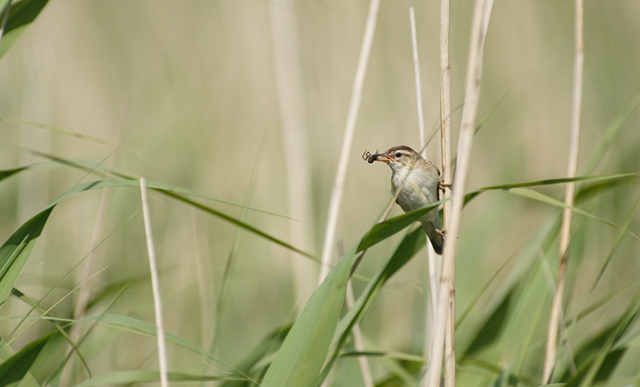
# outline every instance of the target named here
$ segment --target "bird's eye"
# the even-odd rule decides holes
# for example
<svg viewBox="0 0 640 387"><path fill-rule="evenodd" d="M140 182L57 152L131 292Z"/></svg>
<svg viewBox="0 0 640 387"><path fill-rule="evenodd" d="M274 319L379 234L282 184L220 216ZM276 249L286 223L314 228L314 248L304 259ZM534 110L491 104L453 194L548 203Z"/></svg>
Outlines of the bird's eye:
<svg viewBox="0 0 640 387"><path fill-rule="evenodd" d="M399 158L399 156L400 158L402 154L399 152L398 152L394 155Z"/></svg>

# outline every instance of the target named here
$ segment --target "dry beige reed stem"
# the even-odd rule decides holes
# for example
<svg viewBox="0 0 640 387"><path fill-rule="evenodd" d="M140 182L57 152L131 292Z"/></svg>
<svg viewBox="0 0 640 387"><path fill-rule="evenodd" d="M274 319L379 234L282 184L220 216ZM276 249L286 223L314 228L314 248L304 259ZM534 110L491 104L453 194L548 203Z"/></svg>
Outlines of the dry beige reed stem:
<svg viewBox="0 0 640 387"><path fill-rule="evenodd" d="M410 17L412 44L413 61L414 65L415 83L417 109L419 128L419 133L421 148L421 154L426 160L427 156L427 144L425 141L425 131L422 104L421 79L420 74L420 65L418 53L417 37L415 21L415 15L414 8L410 6ZM425 320L428 322L425 326L425 342L429 342L434 333L432 331L434 326L433 322L434 310L437 298L436 254L430 244L427 244L428 272L428 278L430 289L430 302L426 309L427 313Z"/></svg>
<svg viewBox="0 0 640 387"><path fill-rule="evenodd" d="M377 22L377 17L381 0L372 0L369 8L365 31L353 86L344 137L330 203L321 261L321 266L318 283L321 283L328 274L331 267L331 257L335 240L337 225L343 193L343 188L356 124L362 97L362 92L367 66Z"/></svg>
<svg viewBox="0 0 640 387"><path fill-rule="evenodd" d="M163 387L169 387L168 379L167 360L165 338L162 309L162 304L160 294L156 258L153 240L149 210L146 183L145 179L141 177L140 184L144 224L147 248L150 268L154 305L157 334L157 339L159 362L161 385Z"/></svg>
<svg viewBox="0 0 640 387"><path fill-rule="evenodd" d="M545 384L549 381L555 361L557 350L557 337L562 311L562 303L567 265L569 257L569 250L572 213L570 209L574 205L575 187L575 181L565 185L565 203L568 207L564 207L561 228L559 253L561 258L559 266L557 285L553 300L547 339L542 383ZM574 69L571 126L571 133L567 177L575 177L577 173L577 165L578 161L581 119L582 88L584 60L583 33L583 0L575 0L575 46Z"/></svg>
<svg viewBox="0 0 640 387"><path fill-rule="evenodd" d="M451 195L451 187L453 175L452 164L451 123L451 86L450 43L450 0L441 0L440 5L440 111L441 133L442 176L444 189L443 194L443 199L448 199ZM445 387L455 387L456 377L455 330L455 259L451 263L451 273L449 287L449 306L447 310L447 316L445 334ZM449 228L451 209L451 201L446 200L443 206L443 217L444 231Z"/></svg>
<svg viewBox="0 0 640 387"><path fill-rule="evenodd" d="M447 243L445 243L442 272L436 312L436 327L429 360L429 367L427 375L427 386L432 387L440 386L445 335L445 325L447 318L447 306L449 302L449 289L452 278L453 262L455 258L461 222L466 180L469 167L475 123L478 106L482 74L482 66L485 40L494 0L476 0L475 4L467 69L465 100L460 131L460 136L457 151L457 167L453 183L452 195L451 216L447 231Z"/></svg>

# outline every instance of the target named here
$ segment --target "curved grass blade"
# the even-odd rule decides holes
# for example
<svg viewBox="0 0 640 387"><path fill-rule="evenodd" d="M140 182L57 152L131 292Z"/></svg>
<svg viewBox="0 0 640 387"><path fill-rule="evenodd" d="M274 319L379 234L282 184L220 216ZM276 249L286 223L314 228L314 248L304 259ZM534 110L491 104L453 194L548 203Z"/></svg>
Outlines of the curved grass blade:
<svg viewBox="0 0 640 387"><path fill-rule="evenodd" d="M391 218L376 224L368 231L362 239L357 249L358 252L363 251L385 239L386 239L415 222L427 213L444 202L442 199L441 201L435 202L419 209L408 212L402 215Z"/></svg>
<svg viewBox="0 0 640 387"><path fill-rule="evenodd" d="M152 182L147 182L148 187L157 190L210 214L222 219L256 235L311 259L317 262L317 258L313 255L297 248L280 239L273 236L251 225L222 212L172 192L168 191L165 185ZM21 230L28 224L32 224L28 227L40 226L37 235L41 232L47 217L55 206L63 200L76 193L97 189L125 187L138 187L140 182L132 180L100 180L77 186L68 191L63 195L54 201L49 207L26 223L7 243L16 243L15 238L22 238L23 234L29 230ZM0 248L0 280L2 275L3 260L5 260L3 250ZM3 298L3 289L1 281L0 284L0 305L6 297ZM11 289L5 290L7 296Z"/></svg>
<svg viewBox="0 0 640 387"><path fill-rule="evenodd" d="M577 181L609 182L613 181L624 182L631 180L637 180L640 176L640 172L622 174L595 176L581 176L573 178L566 178L550 179L528 182L490 186L473 191L465 195L465 205L479 195L485 192L498 190L523 194L520 196L525 196L525 191L516 189L522 188L560 184ZM373 226L361 241L357 251L362 251L393 235L419 219L427 213L444 202L444 199L419 209L388 219ZM527 191L534 192L530 196L551 205L562 207L565 204L556 200L532 190ZM605 223L615 228L621 229L620 227L612 223L577 208L571 207L572 210L578 213L595 219ZM637 238L635 234L632 235Z"/></svg>
<svg viewBox="0 0 640 387"><path fill-rule="evenodd" d="M83 160L76 160L64 159L37 151L30 151L31 153L52 160L49 162L43 162L6 170L0 170L0 181L13 175L26 170L34 168L42 167L63 166L75 168L94 173L102 177L115 176L124 180L129 180L138 181L140 177L133 176L116 170L112 168L99 165ZM238 203L217 198L197 192L187 188L162 183L154 182L154 187L148 187L161 191L170 191L177 194L200 198L264 214L278 217L294 221L291 217L273 212L263 210Z"/></svg>
<svg viewBox="0 0 640 387"><path fill-rule="evenodd" d="M575 207L566 205L565 203L533 190L521 188L508 189L507 192L535 200L561 208L567 208L576 213L592 219L597 220L614 228L625 231L628 234L632 236L640 242L640 237L636 234L626 228L617 225L611 222L585 211Z"/></svg>
<svg viewBox="0 0 640 387"><path fill-rule="evenodd" d="M113 145L113 142L101 139L97 137L92 136L70 131L54 126L32 121L23 120L4 117L0 117L0 122L3 122L21 125L29 126L49 131L55 133L72 137L79 139L98 143L108 145Z"/></svg>
<svg viewBox="0 0 640 387"><path fill-rule="evenodd" d="M587 176L579 176L572 178L563 178L547 179L529 182L507 184L490 186L486 187L470 192L465 195L465 205L481 193L494 190L505 190L517 188L525 188L530 187L563 184L571 182L587 182L591 181L596 182L610 182L615 181L619 182L634 181L640 177L640 172L634 172L630 173L609 175Z"/></svg>
<svg viewBox="0 0 640 387"><path fill-rule="evenodd" d="M157 330L155 325L148 323L132 317L121 315L105 313L101 315L85 317L79 320L67 320L70 322L93 325L114 329L118 329L123 331L142 336L151 338L155 338ZM167 332L166 337L167 342L174 344L190 351L193 353L218 362L218 364L226 367L233 371L233 368L210 355L207 351L171 333Z"/></svg>

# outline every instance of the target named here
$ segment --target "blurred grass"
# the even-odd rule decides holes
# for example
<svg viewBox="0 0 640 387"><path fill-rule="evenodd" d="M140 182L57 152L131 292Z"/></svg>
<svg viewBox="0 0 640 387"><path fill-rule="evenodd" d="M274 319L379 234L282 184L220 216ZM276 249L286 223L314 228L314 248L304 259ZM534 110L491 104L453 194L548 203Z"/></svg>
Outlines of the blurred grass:
<svg viewBox="0 0 640 387"><path fill-rule="evenodd" d="M305 219L288 219L279 114L268 10L278 2L222 1L153 5L127 1L95 2L51 2L0 61L0 147L0 169L9 170L44 160L29 148L66 159L104 163L118 141L114 168L125 173L282 216L246 211L242 221L286 242L289 227L305 227L315 236L315 254L320 244L368 2L304 2L296 4L309 145L315 223ZM168 332L208 352L210 333L216 331L215 363L181 347L170 347L170 370L176 374L209 375L232 369L256 350L265 337L291 323L304 300L293 292L292 260L303 258L208 214L189 210L172 198L152 194L151 201ZM468 352L459 369L459 385L475 385L517 379L526 384L538 378L557 258L557 208L495 190L479 196L466 207L458 258L458 315L469 310L457 333L460 353ZM567 158L572 58L572 10L569 3L547 0L496 4L487 43L480 116L487 114L506 95L476 137L469 189L561 178ZM438 120L437 3L382 2L347 183L339 233L343 245L352 247L366 234L389 199L389 170L360 161L362 150L418 143L408 16L409 4L416 8L426 122ZM640 56L639 4L597 1L586 3L583 135L579 175L613 175L638 172L640 142L638 101ZM625 337L602 339L622 355L609 380L638 377L638 327L633 310L638 301L638 241L594 219L576 217L565 314L571 320L602 299L604 304L568 327L570 354L565 346L558 359L557 382L572 363L568 360L605 332L620 332L619 320L631 319ZM149 323L153 319L137 190L128 188L113 189L93 271L97 274L89 311L93 317L107 312ZM67 319L73 314L73 300L62 298L83 280L75 265L94 249L90 242L101 194L87 191L60 204L48 221L16 284L20 291L49 306L60 302L51 313ZM419 254L385 283L361 322L366 339L382 352L420 355L425 298L426 260ZM34 168L0 181L0 239L5 242L21 225L71 188L96 179L76 168ZM127 370L156 371L154 341L127 328L97 327L80 346L94 375ZM636 204L640 194L636 179L619 184L586 182L580 210L639 234L640 225ZM470 14L466 4L452 4L453 107L461 103ZM402 236L396 235L371 248L357 272L355 287L359 296L391 257ZM10 296L0 310L0 337L7 339L31 307ZM243 235L227 278L224 306L214 320L215 304L202 311L200 299L213 300L219 293L236 231ZM15 352L55 329L41 320L10 344ZM510 295L508 309L493 341L480 345L478 336ZM402 372L378 356L370 360L379 381ZM561 200L562 184L548 184L534 189L552 199ZM52 362L62 352L63 341L53 339L43 350ZM239 220L242 208L211 202L211 207ZM56 375L51 364L33 373L40 382ZM75 381L88 378L77 358L73 355ZM435 141L428 149L430 159L440 160ZM202 328L200 315L220 325ZM607 355L598 351L592 361L607 362ZM254 177L250 201L243 201ZM318 270L315 262L304 259L310 270ZM204 265L197 266L194 255L201 254ZM198 270L206 282L197 287ZM338 357L338 365L354 364ZM459 121L459 111L453 118L454 129Z"/></svg>

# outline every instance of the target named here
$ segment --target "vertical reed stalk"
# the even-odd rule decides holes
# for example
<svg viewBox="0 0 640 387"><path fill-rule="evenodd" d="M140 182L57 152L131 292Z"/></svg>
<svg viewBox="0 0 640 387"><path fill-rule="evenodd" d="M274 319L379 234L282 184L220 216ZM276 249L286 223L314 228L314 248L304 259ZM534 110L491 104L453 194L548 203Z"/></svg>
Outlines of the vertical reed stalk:
<svg viewBox="0 0 640 387"><path fill-rule="evenodd" d="M362 44L352 91L346 126L335 180L330 203L321 261L321 268L318 282L321 283L330 271L331 265L331 257L335 240L337 225L343 193L343 188L356 124L361 102L363 85L372 44L377 22L377 17L381 0L371 0Z"/></svg>
<svg viewBox="0 0 640 387"><path fill-rule="evenodd" d="M557 352L557 341L558 329L562 313L562 304L567 266L569 257L569 250L572 213L569 207L573 207L575 192L575 182L566 184L564 193L566 206L563 212L560 240L559 254L561 258L559 268L556 290L554 296L549 324L542 383L546 384L550 379ZM577 173L577 165L579 153L580 130L581 122L582 87L584 58L583 35L583 0L575 0L575 46L574 69L571 124L570 147L567 173L567 177L575 177Z"/></svg>
<svg viewBox="0 0 640 387"><path fill-rule="evenodd" d="M441 134L441 143L443 194L443 200L451 197L451 187L453 178L452 163L451 124L451 86L450 43L450 0L441 0L440 5L440 112ZM449 286L449 307L447 311L447 324L445 332L445 387L455 387L456 375L455 332L455 260L451 261L451 274ZM446 201L443 205L443 229L448 230L450 222L451 206L451 201Z"/></svg>
<svg viewBox="0 0 640 387"><path fill-rule="evenodd" d="M447 230L447 240L444 251L443 264L436 314L436 323L434 339L432 345L427 376L427 387L440 387L445 336L445 325L447 318L447 307L449 303L449 290L453 273L453 264L456 254L458 236L460 231L466 179L470 163L470 159L481 85L484 44L494 0L476 0L471 31L470 46L466 80L465 104L463 110L457 154L456 173L454 177L452 191L451 217Z"/></svg>
<svg viewBox="0 0 640 387"><path fill-rule="evenodd" d="M425 132L422 103L420 65L418 51L414 8L410 6L410 14L412 45L414 67L415 81L416 98L419 129L419 134L422 156L427 160L427 144L425 138ZM434 310L437 300L437 286L436 263L436 254L430 244L427 244L428 271L430 291L430 299L428 307L426 308L425 341L425 347L428 347L430 341L433 336L433 322Z"/></svg>
<svg viewBox="0 0 640 387"><path fill-rule="evenodd" d="M145 179L141 177L140 184L144 223L147 247L150 268L154 305L157 334L157 339L161 386L164 387L169 387L168 379L167 360L165 338L161 300L159 286L157 265L152 233L148 202L146 183Z"/></svg>

